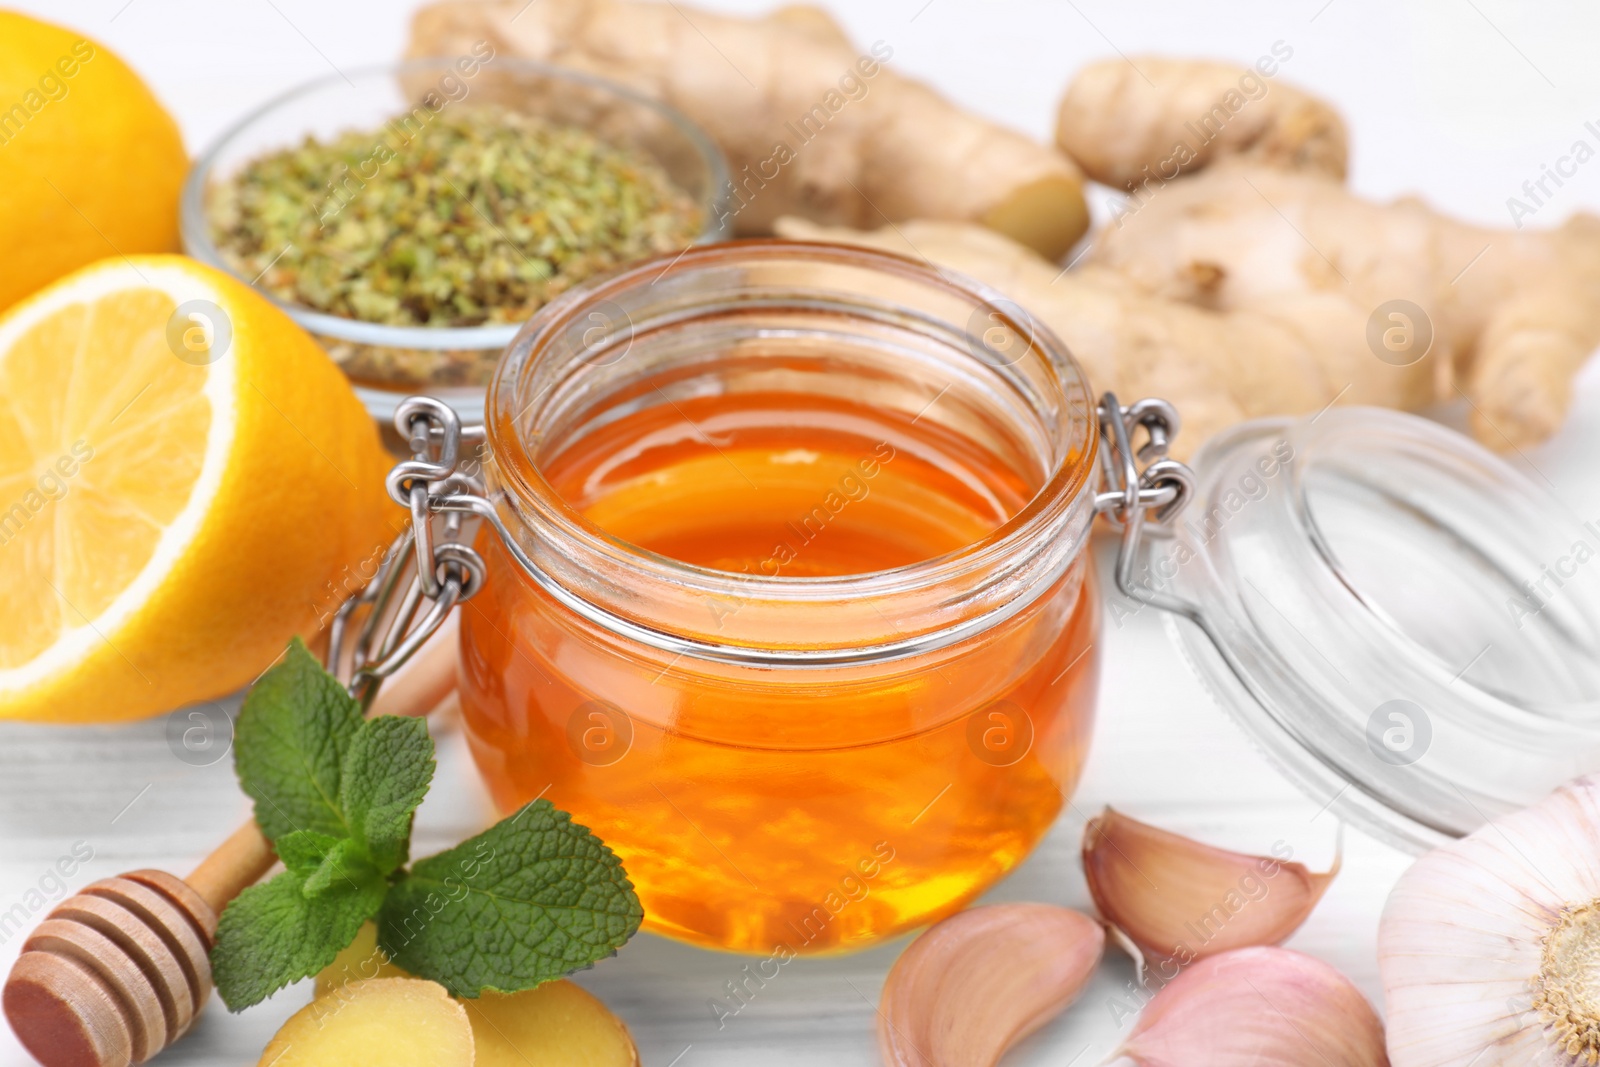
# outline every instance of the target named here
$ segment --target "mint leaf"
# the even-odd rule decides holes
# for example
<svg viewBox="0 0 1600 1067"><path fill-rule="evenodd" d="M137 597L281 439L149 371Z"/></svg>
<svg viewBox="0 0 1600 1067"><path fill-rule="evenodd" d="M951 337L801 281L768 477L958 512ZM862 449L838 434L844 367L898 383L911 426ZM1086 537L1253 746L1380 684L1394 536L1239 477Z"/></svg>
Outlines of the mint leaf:
<svg viewBox="0 0 1600 1067"><path fill-rule="evenodd" d="M364 722L344 753L338 802L352 835L363 845L374 866L386 875L403 865L408 855L413 813L426 794L435 769L434 748L424 720L384 716Z"/></svg>
<svg viewBox="0 0 1600 1067"><path fill-rule="evenodd" d="M363 922L377 914L387 889L382 877L356 883L338 882L319 895L306 896L304 875L288 869L266 883L248 888L226 907L219 921L211 956L212 974L217 989L229 1010L236 1012L260 1002L284 986L315 974L333 962L338 952L353 941Z"/></svg>
<svg viewBox="0 0 1600 1067"><path fill-rule="evenodd" d="M390 889L379 916L379 944L398 966L421 977L437 981L458 996L475 997L485 990L508 992L531 988L610 956L637 931L644 913L618 858L594 834L542 799L456 847L420 861Z"/></svg>
<svg viewBox="0 0 1600 1067"><path fill-rule="evenodd" d="M235 764L242 788L255 802L255 819L267 838L273 841L296 830L312 830L336 836L351 836L338 805L341 763L363 720L358 705L297 638L290 645L284 659L262 675L246 698L236 727Z"/></svg>
<svg viewBox="0 0 1600 1067"><path fill-rule="evenodd" d="M387 892L388 885L382 874L374 868L358 844L351 839L341 839L323 858L318 867L306 876L301 892L309 898L348 887L364 891L376 885L379 895Z"/></svg>
<svg viewBox="0 0 1600 1067"><path fill-rule="evenodd" d="M338 847L341 841L346 839L311 830L300 830L281 836L273 846L279 858L289 870L307 874L321 865L327 855Z"/></svg>
<svg viewBox="0 0 1600 1067"><path fill-rule="evenodd" d="M342 885L384 884L383 872L377 870L363 848L352 839L331 837L314 831L296 831L280 839L277 849L287 868L304 879L303 891L306 896L315 896Z"/></svg>

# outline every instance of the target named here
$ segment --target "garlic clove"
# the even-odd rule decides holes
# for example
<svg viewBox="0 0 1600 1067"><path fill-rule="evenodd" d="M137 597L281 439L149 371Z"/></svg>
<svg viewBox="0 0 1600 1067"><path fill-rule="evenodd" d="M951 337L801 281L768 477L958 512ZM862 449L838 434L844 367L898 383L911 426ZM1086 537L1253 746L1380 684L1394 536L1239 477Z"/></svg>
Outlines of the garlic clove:
<svg viewBox="0 0 1600 1067"><path fill-rule="evenodd" d="M1089 888L1102 917L1120 930L1152 959L1172 959L1182 964L1241 947L1281 943L1306 920L1340 869L1338 857L1329 871L1320 874L1284 857L1247 855L1215 848L1143 823L1108 808L1086 826L1081 854Z"/></svg>
<svg viewBox="0 0 1600 1067"><path fill-rule="evenodd" d="M1100 925L1078 911L1046 904L1016 903L972 908L937 923L916 939L892 966L881 995L879 1033L881 1054L888 1067L992 1067L1009 1047L1075 1001L1093 975L1103 954L1105 934Z"/></svg>
<svg viewBox="0 0 1600 1067"><path fill-rule="evenodd" d="M1421 858L1402 876L1386 904L1378 935L1379 963L1389 1024L1390 1053L1395 1067L1586 1067L1600 1063L1600 886L1600 778L1575 780L1531 807L1502 818Z"/></svg>
<svg viewBox="0 0 1600 1067"><path fill-rule="evenodd" d="M1324 962L1291 950L1272 947L1250 947L1216 955L1193 964L1160 990L1146 1007L1110 1067L1332 1067L1388 1067L1383 1027L1371 1005L1347 978Z"/></svg>

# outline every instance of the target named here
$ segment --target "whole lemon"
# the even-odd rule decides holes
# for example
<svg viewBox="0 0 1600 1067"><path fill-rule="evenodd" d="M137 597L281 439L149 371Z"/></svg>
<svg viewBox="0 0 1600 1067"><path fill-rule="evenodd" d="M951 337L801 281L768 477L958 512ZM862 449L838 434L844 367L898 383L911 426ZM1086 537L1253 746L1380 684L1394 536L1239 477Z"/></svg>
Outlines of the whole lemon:
<svg viewBox="0 0 1600 1067"><path fill-rule="evenodd" d="M108 49L79 33L12 12L0 12L0 249L9 250L0 260L0 310L78 267L109 256L171 251L178 247L178 198L189 162L176 124L140 78Z"/></svg>

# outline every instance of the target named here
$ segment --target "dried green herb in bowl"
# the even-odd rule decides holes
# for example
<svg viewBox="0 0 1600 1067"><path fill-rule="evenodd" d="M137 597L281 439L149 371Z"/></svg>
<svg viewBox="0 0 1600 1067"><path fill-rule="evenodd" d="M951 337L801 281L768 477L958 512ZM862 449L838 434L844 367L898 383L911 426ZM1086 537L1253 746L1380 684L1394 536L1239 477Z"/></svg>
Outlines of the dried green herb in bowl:
<svg viewBox="0 0 1600 1067"><path fill-rule="evenodd" d="M495 105L458 104L420 128L395 122L375 131L348 132L326 142L312 139L251 161L212 188L206 210L217 249L233 268L282 300L323 312L383 325L452 327L521 322L558 293L624 263L680 249L698 237L705 223L701 209L652 158L628 148L607 144L586 131Z"/></svg>

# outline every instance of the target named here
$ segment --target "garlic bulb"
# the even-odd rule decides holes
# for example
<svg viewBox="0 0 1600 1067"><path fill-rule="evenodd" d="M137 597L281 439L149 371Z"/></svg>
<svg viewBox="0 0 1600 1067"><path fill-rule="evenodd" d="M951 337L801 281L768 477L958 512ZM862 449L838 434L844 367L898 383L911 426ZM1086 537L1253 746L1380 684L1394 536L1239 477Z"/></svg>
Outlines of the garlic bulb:
<svg viewBox="0 0 1600 1067"><path fill-rule="evenodd" d="M888 1067L992 1067L1010 1046L1076 1000L1096 970L1104 950L1104 931L1098 923L1077 911L1047 904L1016 903L976 907L941 921L919 936L893 964L880 998L880 1050Z"/></svg>
<svg viewBox="0 0 1600 1067"><path fill-rule="evenodd" d="M1600 1062L1600 776L1578 779L1532 807L1500 819L1423 857L1403 876L1388 900L1379 931L1380 969L1384 986L1394 1067L1591 1067Z"/></svg>
<svg viewBox="0 0 1600 1067"><path fill-rule="evenodd" d="M1326 963L1293 951L1274 947L1252 947L1220 954L1197 962L1162 988L1146 1007L1109 1067L1322 1067L1384 1067L1389 1063L1384 1050L1383 1027L1372 1007L1348 979Z"/></svg>
<svg viewBox="0 0 1600 1067"><path fill-rule="evenodd" d="M1328 872L1316 873L1282 855L1252 856L1215 848L1140 822L1108 808L1086 826L1081 856L1089 888L1102 917L1153 959L1172 960L1181 965L1237 948L1281 943L1305 921L1339 870L1338 858Z"/></svg>

